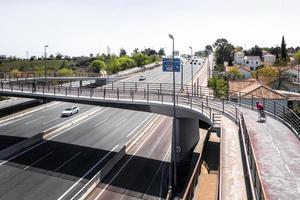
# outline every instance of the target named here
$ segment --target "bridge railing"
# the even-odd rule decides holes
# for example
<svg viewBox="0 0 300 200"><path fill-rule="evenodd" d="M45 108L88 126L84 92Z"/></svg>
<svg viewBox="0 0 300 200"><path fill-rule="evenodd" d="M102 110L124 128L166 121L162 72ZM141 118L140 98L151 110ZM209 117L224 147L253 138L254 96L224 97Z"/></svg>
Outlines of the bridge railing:
<svg viewBox="0 0 300 200"><path fill-rule="evenodd" d="M63 87L53 86L33 88L32 85L1 84L1 91L21 93L30 95L32 93L41 99L43 94L55 96L68 96L74 98L83 98L88 99L88 98L118 101L146 102L173 105L173 100L177 106L191 109L203 114L212 121L214 113L222 113L233 120L240 128L242 138L244 146L244 154L247 164L247 173L245 176L250 178L246 184L251 188L250 199L260 199L264 200L264 191L259 176L257 164L254 152L244 119L241 111L235 105L228 101L215 98L212 96L204 96L206 95L198 96L192 95L188 93L175 93L175 99L173 99L173 94L171 90L167 91L163 90L158 91L152 87L148 86L148 88L132 88L123 90L119 88L108 88L104 87L95 89ZM188 196L189 197L193 196L194 188L194 184L187 188ZM192 173L194 174L190 181L197 182L199 173Z"/></svg>

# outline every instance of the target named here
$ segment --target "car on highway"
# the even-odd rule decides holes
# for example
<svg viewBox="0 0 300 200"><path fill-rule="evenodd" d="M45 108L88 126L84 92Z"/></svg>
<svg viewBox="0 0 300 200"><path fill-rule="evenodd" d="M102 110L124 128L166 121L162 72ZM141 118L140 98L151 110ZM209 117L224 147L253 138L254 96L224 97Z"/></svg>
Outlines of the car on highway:
<svg viewBox="0 0 300 200"><path fill-rule="evenodd" d="M147 77L141 76L139 77L139 81L143 81L147 79L145 78Z"/></svg>
<svg viewBox="0 0 300 200"><path fill-rule="evenodd" d="M80 107L74 106L66 108L61 114L61 117L66 117L70 116L79 112L79 108Z"/></svg>

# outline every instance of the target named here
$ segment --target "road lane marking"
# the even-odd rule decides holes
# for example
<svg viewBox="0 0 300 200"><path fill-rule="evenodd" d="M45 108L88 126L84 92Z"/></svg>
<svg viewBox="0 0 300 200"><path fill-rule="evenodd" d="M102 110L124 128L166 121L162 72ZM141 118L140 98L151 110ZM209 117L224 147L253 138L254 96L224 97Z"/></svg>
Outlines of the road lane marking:
<svg viewBox="0 0 300 200"><path fill-rule="evenodd" d="M139 125L134 129L126 136L127 138L131 136L139 127L143 125L144 122L148 120L148 119L154 115L153 113L151 114L144 120L139 124L141 125Z"/></svg>
<svg viewBox="0 0 300 200"><path fill-rule="evenodd" d="M170 152L171 148L168 148L168 150L166 154L164 156L162 161L161 162L159 167L156 171L150 182L150 183L147 188L146 190L147 191L143 193L145 194L149 194L148 193L154 181L160 170L164 164L165 163L165 159L166 159ZM161 180L161 184L160 186L162 185L162 181ZM161 189L160 187L160 191L161 193ZM161 194L160 192L160 196L161 198Z"/></svg>
<svg viewBox="0 0 300 200"><path fill-rule="evenodd" d="M45 125L59 119L61 118L59 117L55 118L55 119L42 123L42 125Z"/></svg>
<svg viewBox="0 0 300 200"><path fill-rule="evenodd" d="M108 118L105 119L94 126L95 127L97 127L102 124L108 120Z"/></svg>
<svg viewBox="0 0 300 200"><path fill-rule="evenodd" d="M93 170L101 163L113 152L118 148L119 144L117 144L114 148L103 157L94 165L75 183L61 196L57 199L60 200L66 196L73 188L77 185ZM73 199L74 199L76 195L72 198Z"/></svg>
<svg viewBox="0 0 300 200"><path fill-rule="evenodd" d="M98 200L103 193L111 184L114 180L123 170L131 160L136 154L144 145L153 134L154 134L156 130L157 129L153 128L150 133L137 149L130 157L117 173L111 178L109 182L96 197L94 200ZM157 128L161 123L161 122L156 125Z"/></svg>
<svg viewBox="0 0 300 200"><path fill-rule="evenodd" d="M81 151L79 152L66 161L61 165L57 168L54 170L57 171L63 167L71 161L80 154L83 153Z"/></svg>
<svg viewBox="0 0 300 200"><path fill-rule="evenodd" d="M54 151L50 152L44 156L34 162L30 165L29 165L23 169L26 170L32 166L39 162L53 153L53 152Z"/></svg>
<svg viewBox="0 0 300 200"><path fill-rule="evenodd" d="M127 119L126 118L124 119L118 123L114 126L115 128L119 126L124 123Z"/></svg>
<svg viewBox="0 0 300 200"><path fill-rule="evenodd" d="M106 111L111 108L106 108L108 109L100 110L102 111L98 113L94 116L89 117L82 121L78 122L79 123L66 129L62 131L57 134L56 134L48 139L45 140L27 149L8 159L4 161L1 164L0 162L0 166L6 163L23 154L43 144L47 142L47 141L59 136L60 135L72 129L89 120L97 115L102 113ZM98 109L94 111L90 113L90 114L95 112L99 110Z"/></svg>
<svg viewBox="0 0 300 200"><path fill-rule="evenodd" d="M27 125L31 123L39 120L45 118L45 116L41 116L41 117L35 119L25 123L25 125Z"/></svg>
<svg viewBox="0 0 300 200"><path fill-rule="evenodd" d="M47 105L40 107L39 107L35 109L30 110L26 112L24 112L15 116L1 120L0 119L0 124L6 122L11 121L13 121L8 123L10 123L14 122L18 120L26 118L28 114L29 114L45 109L53 106L62 102L53 102L55 103L51 103ZM21 118L22 117L24 118Z"/></svg>

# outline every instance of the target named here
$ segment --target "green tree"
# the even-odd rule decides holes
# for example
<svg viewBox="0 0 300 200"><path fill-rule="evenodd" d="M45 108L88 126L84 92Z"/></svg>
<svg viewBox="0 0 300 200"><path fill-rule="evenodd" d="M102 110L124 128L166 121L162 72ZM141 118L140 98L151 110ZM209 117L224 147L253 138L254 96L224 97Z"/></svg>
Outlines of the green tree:
<svg viewBox="0 0 300 200"><path fill-rule="evenodd" d="M120 63L120 70L124 70L135 67L137 66L136 62L132 59L128 57L125 56L123 57L118 58L118 62Z"/></svg>
<svg viewBox="0 0 300 200"><path fill-rule="evenodd" d="M164 48L160 48L158 52L158 55L162 57L163 56L165 56L165 52Z"/></svg>
<svg viewBox="0 0 300 200"><path fill-rule="evenodd" d="M294 56L295 60L297 64L300 64L300 51L297 51Z"/></svg>
<svg viewBox="0 0 300 200"><path fill-rule="evenodd" d="M224 63L224 61L229 61L232 51L233 53L234 48L232 44L228 43L228 41L226 39L222 38L221 39L217 39L217 40L213 45L213 46L215 49L216 63L219 64L223 65Z"/></svg>
<svg viewBox="0 0 300 200"><path fill-rule="evenodd" d="M226 74L227 79L230 80L240 80L244 79L244 75L236 68L232 68L234 69L230 69Z"/></svg>
<svg viewBox="0 0 300 200"><path fill-rule="evenodd" d="M286 44L285 41L284 36L282 36L281 51L281 59L285 61L287 61L288 57L286 48Z"/></svg>
<svg viewBox="0 0 300 200"><path fill-rule="evenodd" d="M144 65L147 64L148 64L147 58L145 54L141 53L136 53L138 54L134 54L132 57L132 58L136 63L138 67L139 65L139 67Z"/></svg>
<svg viewBox="0 0 300 200"><path fill-rule="evenodd" d="M111 55L113 56L110 56L110 58L107 64L107 71L113 74L118 72L118 70L119 72L121 68L120 63L118 59L115 55Z"/></svg>
<svg viewBox="0 0 300 200"><path fill-rule="evenodd" d="M255 46L250 49L250 50L246 52L246 55L251 56L260 56L258 57L262 58L262 48L258 47L260 46L255 45Z"/></svg>
<svg viewBox="0 0 300 200"><path fill-rule="evenodd" d="M227 97L228 91L228 85L227 81L225 81L222 77L214 76L208 81L208 86L213 89L214 93L214 96L221 98L223 98Z"/></svg>
<svg viewBox="0 0 300 200"><path fill-rule="evenodd" d="M68 68L63 68L57 71L58 76L72 76L73 74L73 70Z"/></svg>
<svg viewBox="0 0 300 200"><path fill-rule="evenodd" d="M121 56L119 57L126 56L127 53L125 49L121 48L120 51L119 55Z"/></svg>
<svg viewBox="0 0 300 200"><path fill-rule="evenodd" d="M100 60L95 60L91 63L90 68L90 70L95 73L99 73L101 71L106 69L106 65L104 61Z"/></svg>
<svg viewBox="0 0 300 200"><path fill-rule="evenodd" d="M206 44L205 49L204 51L206 55L208 55L212 53L213 51L213 49L211 45L207 45Z"/></svg>

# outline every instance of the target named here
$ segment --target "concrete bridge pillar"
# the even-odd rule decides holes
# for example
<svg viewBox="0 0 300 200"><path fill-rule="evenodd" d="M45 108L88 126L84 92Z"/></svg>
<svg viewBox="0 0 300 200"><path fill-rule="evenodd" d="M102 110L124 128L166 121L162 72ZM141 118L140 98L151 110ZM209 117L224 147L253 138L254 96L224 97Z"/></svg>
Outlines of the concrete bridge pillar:
<svg viewBox="0 0 300 200"><path fill-rule="evenodd" d="M173 171L172 169L173 177L173 186L176 188L180 188L185 180L180 180L187 174L192 156L193 151L199 140L199 120L191 118L176 118L173 122L173 124L176 120L176 134L174 134L174 130L175 126L173 126L172 143L172 161ZM175 152L175 157L174 155ZM175 158L175 163L174 161Z"/></svg>

